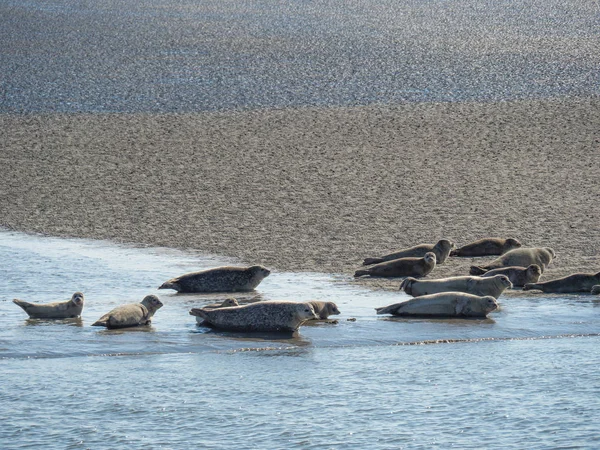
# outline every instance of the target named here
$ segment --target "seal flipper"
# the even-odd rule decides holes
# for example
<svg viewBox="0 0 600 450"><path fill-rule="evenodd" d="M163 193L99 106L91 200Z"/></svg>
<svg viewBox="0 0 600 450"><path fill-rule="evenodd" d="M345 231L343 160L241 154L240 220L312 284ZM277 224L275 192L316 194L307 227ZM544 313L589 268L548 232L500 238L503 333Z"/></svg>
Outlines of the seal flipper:
<svg viewBox="0 0 600 450"><path fill-rule="evenodd" d="M456 315L463 315L465 311L468 304L468 300L463 298L457 300L455 307L455 311Z"/></svg>
<svg viewBox="0 0 600 450"><path fill-rule="evenodd" d="M404 289L405 293L409 294L407 295L412 295L412 286L415 281L417 281L417 279L413 277L406 277L401 283L399 288L400 290Z"/></svg>
<svg viewBox="0 0 600 450"><path fill-rule="evenodd" d="M528 283L524 285L523 290L525 291L535 289L542 290L542 289L538 283Z"/></svg>
<svg viewBox="0 0 600 450"><path fill-rule="evenodd" d="M363 265L370 265L379 263L384 262L384 259L382 258L365 258L363 262Z"/></svg>
<svg viewBox="0 0 600 450"><path fill-rule="evenodd" d="M26 312L31 306L35 306L32 303L18 299L13 299L13 303L14 303L20 307Z"/></svg>
<svg viewBox="0 0 600 450"><path fill-rule="evenodd" d="M196 316L206 320L208 316L207 317L206 311L202 308L192 308L189 312L190 315Z"/></svg>
<svg viewBox="0 0 600 450"><path fill-rule="evenodd" d="M490 270L482 267L475 266L471 266L470 269L470 274L473 275L480 275L484 274Z"/></svg>
<svg viewBox="0 0 600 450"><path fill-rule="evenodd" d="M366 270L357 270L354 275L354 277L359 277L365 275L369 275L370 273L368 269L364 269Z"/></svg>

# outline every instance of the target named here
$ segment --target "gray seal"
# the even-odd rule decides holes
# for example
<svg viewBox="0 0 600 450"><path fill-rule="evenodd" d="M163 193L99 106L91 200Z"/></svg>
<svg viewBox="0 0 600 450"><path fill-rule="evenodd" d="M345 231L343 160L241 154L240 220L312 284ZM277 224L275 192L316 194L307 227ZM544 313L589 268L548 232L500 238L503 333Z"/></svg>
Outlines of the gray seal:
<svg viewBox="0 0 600 450"><path fill-rule="evenodd" d="M514 288L515 287L522 287L528 283L536 283L542 274L540 266L536 264L531 264L527 268L523 267L514 266L490 270L482 275L482 277L490 277L496 275L506 275L510 280Z"/></svg>
<svg viewBox="0 0 600 450"><path fill-rule="evenodd" d="M533 289L540 290L546 293L576 293L581 292L590 293L592 289L595 285L600 284L600 272L595 274L583 273L573 274L562 278L540 283L529 283L524 286L523 290L531 290Z"/></svg>
<svg viewBox="0 0 600 450"><path fill-rule="evenodd" d="M419 280L410 277L403 280L400 286L406 293L414 297L443 292L462 292L480 296L492 296L497 299L506 289L512 287L512 284L506 275L496 275L491 277L486 278L475 276L462 276L439 279L427 280Z"/></svg>
<svg viewBox="0 0 600 450"><path fill-rule="evenodd" d="M226 266L185 274L169 280L161 285L158 289L173 289L181 293L231 292L250 291L256 288L264 278L270 274L269 270L261 266L256 265L249 267L232 267Z"/></svg>
<svg viewBox="0 0 600 450"><path fill-rule="evenodd" d="M591 290L591 294L598 295L600 294L600 285L594 285Z"/></svg>
<svg viewBox="0 0 600 450"><path fill-rule="evenodd" d="M327 319L331 315L339 315L340 312L337 306L334 302L314 301L307 302L312 306L315 312L319 319Z"/></svg>
<svg viewBox="0 0 600 450"><path fill-rule="evenodd" d="M423 257L427 252L432 252L436 255L436 264L443 264L451 252L455 247L454 243L446 239L442 239L435 244L420 244L416 246L396 251L392 253L379 257L369 258L365 258L362 265L370 265L392 260L401 258L412 257Z"/></svg>
<svg viewBox="0 0 600 450"><path fill-rule="evenodd" d="M279 301L265 301L239 306L213 309L193 308L189 313L204 320L203 324L218 329L233 331L254 332L295 332L305 321L318 318L311 304Z"/></svg>
<svg viewBox="0 0 600 450"><path fill-rule="evenodd" d="M526 267L533 264L537 264L543 272L556 256L552 248L546 247L544 248L520 248L512 250L502 255L488 264L483 266L471 266L470 271L471 275L480 275L491 270L500 268L513 266Z"/></svg>
<svg viewBox="0 0 600 450"><path fill-rule="evenodd" d="M115 308L96 321L92 326L103 326L110 329L132 327L150 324L152 318L156 311L162 307L163 303L154 295L148 295L139 303L122 305Z"/></svg>
<svg viewBox="0 0 600 450"><path fill-rule="evenodd" d="M45 304L36 304L17 299L13 299L13 302L23 309L28 314L30 318L47 319L62 319L80 317L84 304L84 295L80 292L75 292L72 296L70 300Z"/></svg>
<svg viewBox="0 0 600 450"><path fill-rule="evenodd" d="M455 250L451 251L450 256L463 257L476 257L497 255L501 255L511 250L522 247L522 245L518 240L511 238L506 239L498 238L484 238L465 245Z"/></svg>
<svg viewBox="0 0 600 450"><path fill-rule="evenodd" d="M434 252L427 252L422 258L410 257L395 259L376 264L364 269L360 269L355 272L354 277L359 277L364 275L368 275L374 277L404 277L409 276L417 278L423 277L430 273L435 268L436 262L436 257Z"/></svg>
<svg viewBox="0 0 600 450"><path fill-rule="evenodd" d="M397 316L423 316L446 317L484 317L489 313L497 309L498 305L495 298L491 296L476 296L471 294L459 292L442 292L418 297L399 303L380 308L376 308L377 314L391 314Z"/></svg>

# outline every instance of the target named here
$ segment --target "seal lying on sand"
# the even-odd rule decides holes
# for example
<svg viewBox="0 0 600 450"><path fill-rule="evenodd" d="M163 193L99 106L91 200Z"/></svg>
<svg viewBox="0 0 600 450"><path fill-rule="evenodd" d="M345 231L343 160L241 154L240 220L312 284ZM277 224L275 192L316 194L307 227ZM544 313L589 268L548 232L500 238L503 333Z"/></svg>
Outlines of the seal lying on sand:
<svg viewBox="0 0 600 450"><path fill-rule="evenodd" d="M334 302L312 301L307 302L312 306L315 312L319 319L327 319L331 315L337 315L341 313Z"/></svg>
<svg viewBox="0 0 600 450"><path fill-rule="evenodd" d="M591 290L591 294L598 295L600 294L600 285L594 285Z"/></svg>
<svg viewBox="0 0 600 450"><path fill-rule="evenodd" d="M541 268L537 264L533 264L526 268L522 267L514 266L490 270L482 275L482 277L491 277L495 275L506 275L510 280L514 288L515 287L522 287L528 283L536 283L539 279L541 275Z"/></svg>
<svg viewBox="0 0 600 450"><path fill-rule="evenodd" d="M14 298L13 302L19 306L28 314L30 318L51 319L57 319L74 318L80 316L84 305L84 295L80 292L75 292L69 301L56 302L45 304L36 304Z"/></svg>
<svg viewBox="0 0 600 450"><path fill-rule="evenodd" d="M164 305L155 295L148 295L139 303L122 305L115 308L108 313L102 316L99 320L92 324L92 326L103 326L112 329L138 326L149 324L155 312Z"/></svg>
<svg viewBox="0 0 600 450"><path fill-rule="evenodd" d="M523 290L530 290L535 289L540 290L546 293L571 293L584 292L589 293L595 285L600 284L600 272L595 274L577 273L562 278L540 283L529 283L524 286Z"/></svg>
<svg viewBox="0 0 600 450"><path fill-rule="evenodd" d="M425 276L435 268L436 262L436 255L432 252L427 252L422 258L410 257L396 259L379 263L365 269L360 269L355 272L354 277L359 277L365 275L369 275L375 277L399 277L410 276L418 278Z"/></svg>
<svg viewBox="0 0 600 450"><path fill-rule="evenodd" d="M397 251L380 257L370 258L365 258L362 265L370 265L401 258L412 257L422 257L429 252L433 252L436 256L436 260L437 264L443 264L449 255L451 251L455 246L450 240L443 239L434 244L422 244L409 248Z"/></svg>
<svg viewBox="0 0 600 450"><path fill-rule="evenodd" d="M391 314L397 316L431 316L454 317L458 316L473 317L484 317L489 313L497 309L498 305L493 296L484 296L482 297L460 292L443 292L414 298L407 301L380 308L376 308L377 314Z"/></svg>
<svg viewBox="0 0 600 450"><path fill-rule="evenodd" d="M475 257L497 255L501 255L511 250L522 247L522 245L518 240L511 238L507 239L495 238L484 238L465 245L455 250L451 251L450 256L465 257Z"/></svg>
<svg viewBox="0 0 600 450"><path fill-rule="evenodd" d="M185 274L169 280L161 285L158 289L173 289L181 293L227 292L244 291L250 291L257 287L263 279L270 274L269 270L259 265L248 267L232 267L226 266Z"/></svg>
<svg viewBox="0 0 600 450"><path fill-rule="evenodd" d="M526 267L533 264L537 264L543 273L544 269L549 265L556 256L553 248L520 248L512 250L506 253L484 266L471 266L470 271L471 275L480 275L490 270L505 267L517 266Z"/></svg>
<svg viewBox="0 0 600 450"><path fill-rule="evenodd" d="M419 280L410 277L403 280L400 286L406 293L414 297L443 292L462 292L480 296L492 296L497 299L505 289L512 287L510 280L506 275L497 275L487 278L472 276L461 276L430 280Z"/></svg>
<svg viewBox="0 0 600 450"><path fill-rule="evenodd" d="M304 321L318 318L311 304L279 301L264 301L241 306L211 309L193 308L189 313L204 320L203 324L218 329L249 332L259 331L264 332L295 332Z"/></svg>

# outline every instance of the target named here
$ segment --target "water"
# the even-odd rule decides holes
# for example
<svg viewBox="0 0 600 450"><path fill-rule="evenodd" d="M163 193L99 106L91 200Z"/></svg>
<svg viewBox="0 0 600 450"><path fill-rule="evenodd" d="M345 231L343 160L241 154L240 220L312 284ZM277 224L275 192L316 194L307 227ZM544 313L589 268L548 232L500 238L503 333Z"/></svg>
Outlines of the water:
<svg viewBox="0 0 600 450"><path fill-rule="evenodd" d="M407 298L404 293L371 291L358 286L348 275L271 273L249 297L296 300L334 300L342 311L337 324L317 323L301 327L297 336L231 334L197 327L189 308L224 299L226 295L181 295L155 288L171 276L212 266L243 262L160 248L137 248L84 240L68 240L0 231L0 360L3 381L0 385L0 448L272 448L525 448L598 448L600 436L595 420L600 410L600 385L596 377L600 354L600 296L554 296L513 293L500 297L501 309L485 320L394 319L375 315L374 309ZM157 293L165 305L157 313L150 328L110 331L89 325L117 304L135 302L150 293ZM81 320L49 321L31 320L10 300L15 297L41 302L67 299L76 290L84 291L86 302Z"/></svg>

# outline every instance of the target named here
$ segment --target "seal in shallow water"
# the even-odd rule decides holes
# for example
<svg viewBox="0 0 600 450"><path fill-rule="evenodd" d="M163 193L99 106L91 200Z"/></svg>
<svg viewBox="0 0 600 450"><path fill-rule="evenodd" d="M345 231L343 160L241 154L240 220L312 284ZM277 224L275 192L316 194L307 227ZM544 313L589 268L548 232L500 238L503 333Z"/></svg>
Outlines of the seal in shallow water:
<svg viewBox="0 0 600 450"><path fill-rule="evenodd" d="M173 289L181 293L227 292L246 291L250 291L257 287L263 279L270 274L269 270L261 266L256 265L249 267L232 267L226 266L185 274L169 280L161 285L158 289Z"/></svg>
<svg viewBox="0 0 600 450"><path fill-rule="evenodd" d="M479 296L492 296L497 299L505 289L512 287L510 280L506 275L497 275L487 278L475 276L462 276L439 279L427 280L418 280L411 277L404 279L400 286L406 293L414 297L443 292L463 292Z"/></svg>
<svg viewBox="0 0 600 450"><path fill-rule="evenodd" d="M36 304L14 298L13 302L19 306L28 314L30 318L49 319L57 319L74 318L80 316L84 305L84 295L80 292L75 292L72 296L70 300L61 302L56 302L45 304Z"/></svg>
<svg viewBox="0 0 600 450"><path fill-rule="evenodd" d="M552 248L547 247L545 248L520 248L509 251L486 265L482 266L471 266L470 271L471 275L480 275L494 269L513 266L527 267L533 264L537 264L543 273L544 269L549 265L556 256Z"/></svg>
<svg viewBox="0 0 600 450"><path fill-rule="evenodd" d="M451 251L455 246L450 240L443 239L434 244L420 244L416 246L397 251L380 257L370 258L365 258L362 265L370 265L392 260L401 258L412 257L422 258L427 252L432 252L436 255L436 264L443 264L449 255Z"/></svg>
<svg viewBox="0 0 600 450"><path fill-rule="evenodd" d="M156 311L162 307L163 303L154 295L148 295L139 303L122 305L115 308L92 324L92 326L103 326L112 329L138 326L150 324L152 318Z"/></svg>
<svg viewBox="0 0 600 450"><path fill-rule="evenodd" d="M214 328L232 331L257 332L295 332L305 321L318 318L311 304L280 301L264 301L241 306L211 309L197 308L190 310L189 314L203 319L203 324Z"/></svg>
<svg viewBox="0 0 600 450"><path fill-rule="evenodd" d="M594 285L591 290L591 294L598 295L600 294L600 285Z"/></svg>
<svg viewBox="0 0 600 450"><path fill-rule="evenodd" d="M331 315L337 315L341 313L334 302L314 301L310 301L307 303L311 304L315 312L319 319L327 319Z"/></svg>
<svg viewBox="0 0 600 450"><path fill-rule="evenodd" d="M484 317L489 313L497 309L498 305L494 297L490 296L476 296L471 294L458 292L443 292L418 297L399 303L380 308L375 308L378 314L391 314L397 316L427 316L450 317L464 316L467 317Z"/></svg>
<svg viewBox="0 0 600 450"><path fill-rule="evenodd" d="M506 275L510 280L514 288L515 287L522 287L528 283L536 283L539 279L541 275L541 268L537 264L533 264L526 268L522 267L514 266L490 270L482 275L482 277L490 277L496 275Z"/></svg>
<svg viewBox="0 0 600 450"><path fill-rule="evenodd" d="M418 278L425 276L435 268L436 262L436 255L432 252L428 252L421 258L408 257L396 259L379 263L364 269L360 269L355 272L354 277L359 277L365 275L369 275L375 277L404 277L409 276Z"/></svg>
<svg viewBox="0 0 600 450"><path fill-rule="evenodd" d="M511 250L522 247L522 245L518 240L511 238L506 239L498 238L484 238L465 245L455 250L451 251L450 256L465 257L476 257L496 255L501 255Z"/></svg>
<svg viewBox="0 0 600 450"><path fill-rule="evenodd" d="M533 289L540 290L546 293L573 293L584 292L589 293L595 285L600 284L600 272L595 274L581 273L573 274L565 277L540 283L529 283L524 286L523 290L531 290Z"/></svg>

